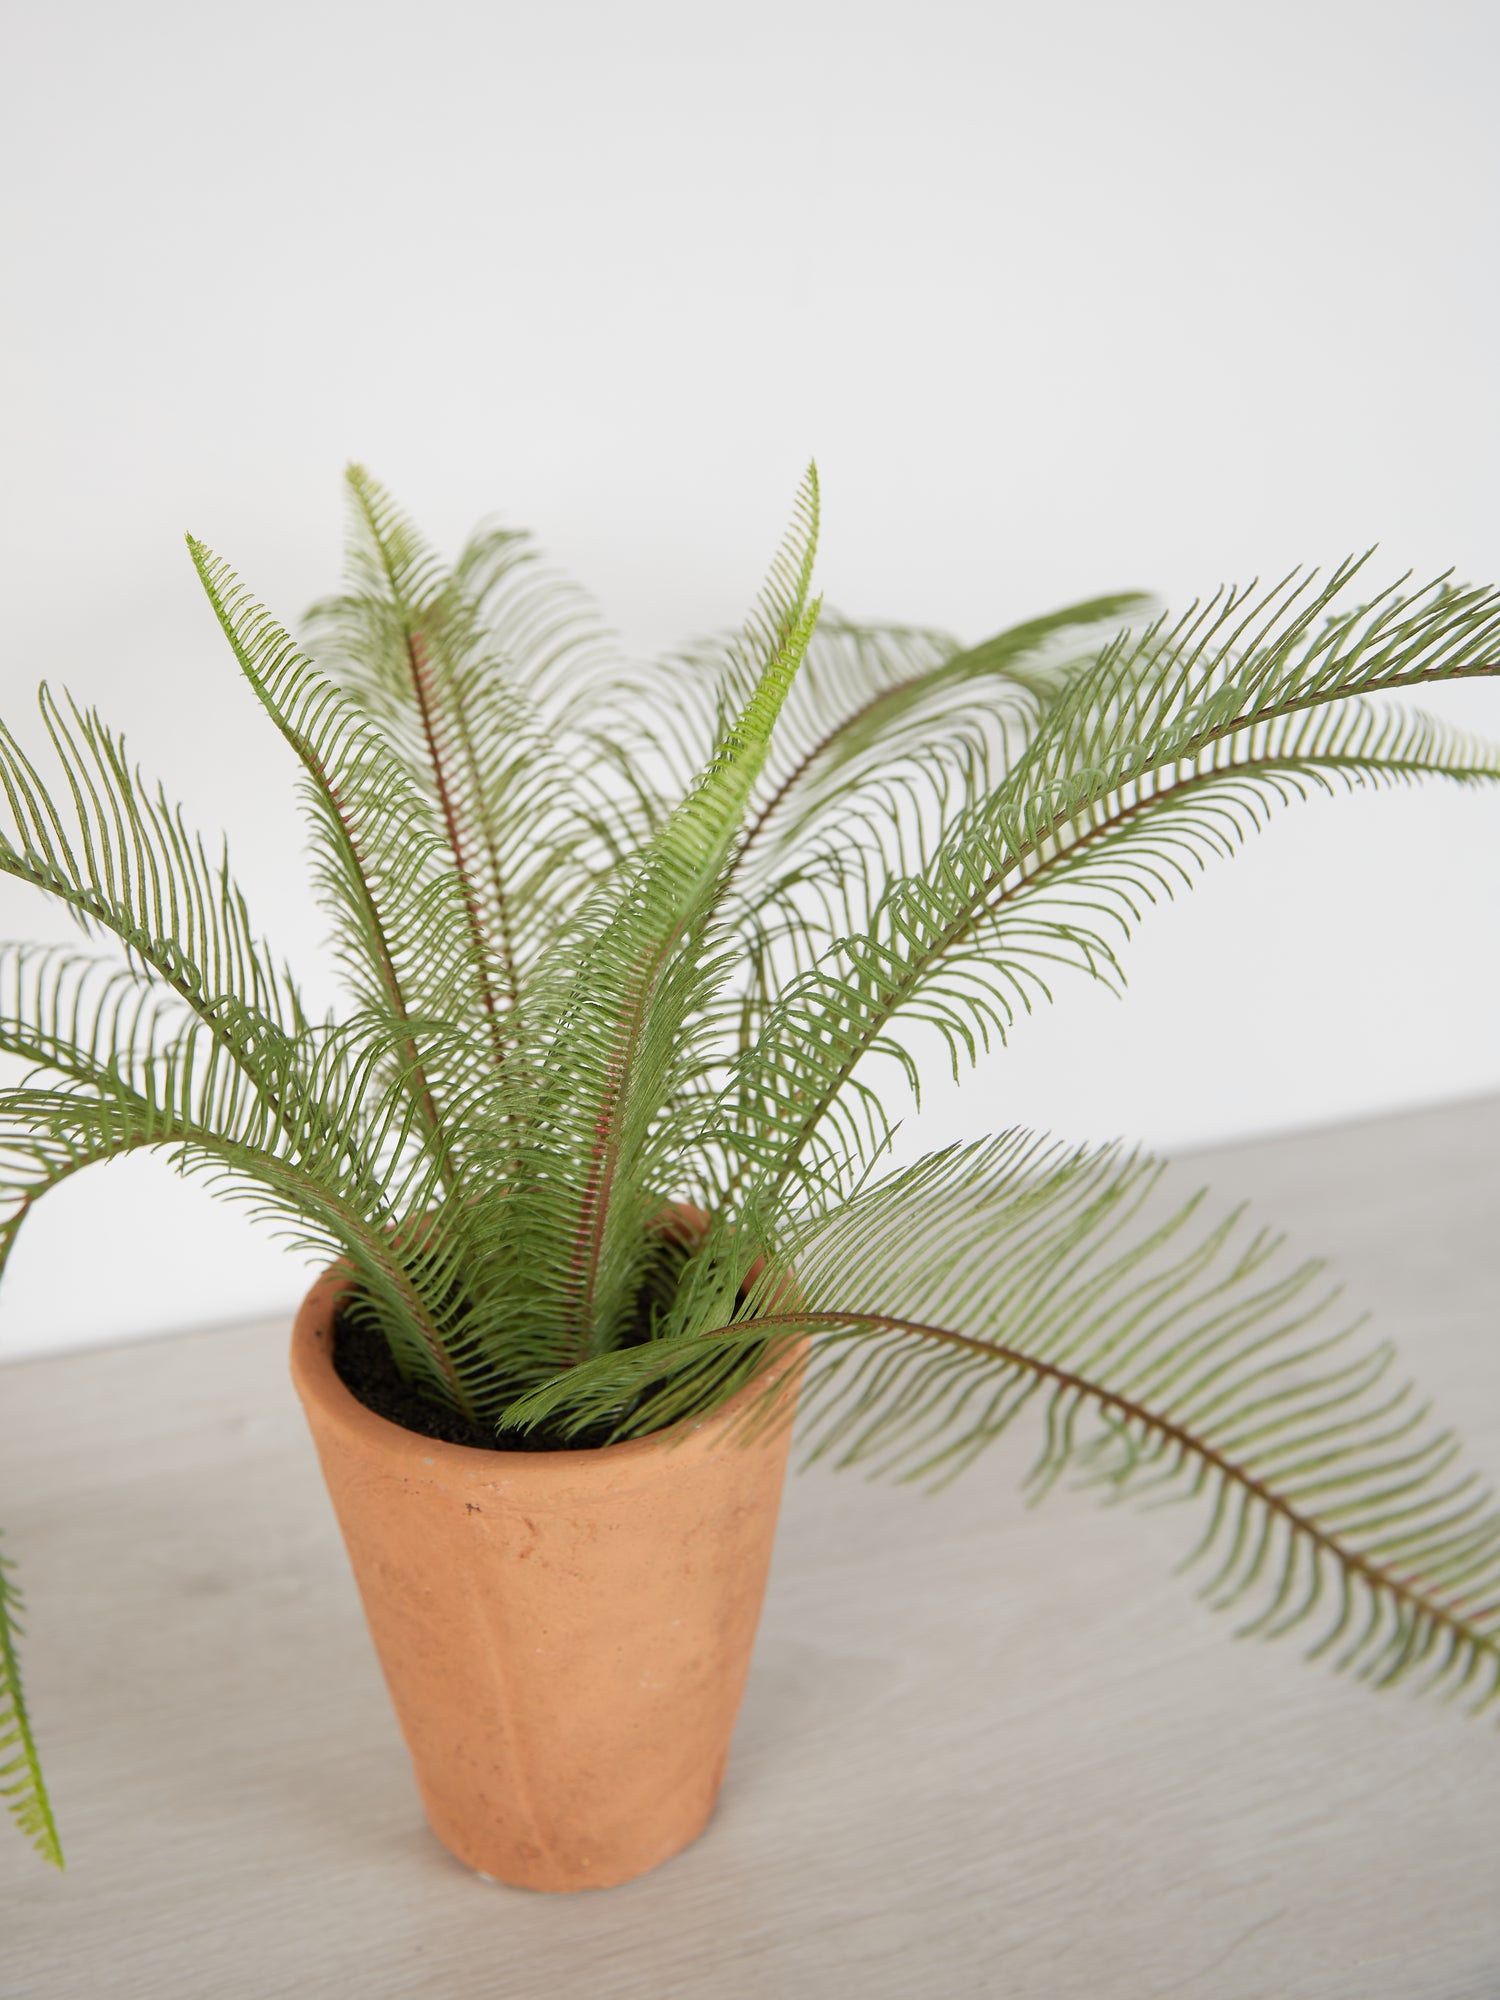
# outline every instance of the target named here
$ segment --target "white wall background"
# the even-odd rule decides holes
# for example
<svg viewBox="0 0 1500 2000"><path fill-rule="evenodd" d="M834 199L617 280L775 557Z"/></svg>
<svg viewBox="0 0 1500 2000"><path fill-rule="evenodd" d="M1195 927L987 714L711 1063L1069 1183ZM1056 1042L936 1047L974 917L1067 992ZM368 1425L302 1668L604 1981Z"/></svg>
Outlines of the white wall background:
<svg viewBox="0 0 1500 2000"><path fill-rule="evenodd" d="M337 576L342 462L362 456L447 546L488 511L534 526L639 649L736 618L780 532L798 473L815 451L825 489L824 588L841 608L942 623L967 637L1094 590L1144 583L1175 598L1381 542L1380 570L1497 575L1497 12L1486 0L1051 1L801 0L735 5L498 0L59 3L15 11L7 33L3 173L4 536L0 538L0 711L28 732L31 687L44 674L99 703L203 823L230 829L238 870L281 948L315 969L322 926L303 886L289 766L212 630L180 542L187 527L209 539L289 621ZM924 1127L934 1139L1013 1122L1182 1145L1500 1088L1492 998L1500 965L1500 798L1423 793L1301 809L1138 938L1124 1005L1078 982L959 1093L936 1091ZM50 1197L27 1228L0 1297L0 1350L15 1353L239 1317L291 1304L302 1270L156 1164L86 1175ZM35 900L0 882L0 933L66 934ZM1443 710L1500 734L1500 687L1451 694Z"/></svg>

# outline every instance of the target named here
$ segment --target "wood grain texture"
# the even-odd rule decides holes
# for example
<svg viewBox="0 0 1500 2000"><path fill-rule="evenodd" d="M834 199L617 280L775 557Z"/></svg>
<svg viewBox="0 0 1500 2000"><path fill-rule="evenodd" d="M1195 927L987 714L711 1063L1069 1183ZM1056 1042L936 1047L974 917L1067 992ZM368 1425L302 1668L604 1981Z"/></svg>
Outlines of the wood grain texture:
<svg viewBox="0 0 1500 2000"><path fill-rule="evenodd" d="M623 1888L561 1900L497 1888L465 1873L427 1834L285 1369L286 1326L275 1322L0 1369L0 1514L30 1597L29 1683L71 1866L57 1878L10 1836L0 1842L0 1997L426 2000L897 2000L1028 1994L1052 2000L1493 2000L1500 1995L1500 1743L1494 1730L1400 1694L1379 1698L1301 1665L1294 1648L1235 1644L1169 1569L1191 1537L1186 1514L1107 1511L1066 1492L1030 1513L1015 1498L1019 1440L934 1498L817 1470L791 1481L761 1639L723 1800L704 1839L653 1875ZM1472 1441L1481 1469L1500 1474L1500 1103L1486 1101L1199 1155L1182 1165L1329 1254Z"/></svg>

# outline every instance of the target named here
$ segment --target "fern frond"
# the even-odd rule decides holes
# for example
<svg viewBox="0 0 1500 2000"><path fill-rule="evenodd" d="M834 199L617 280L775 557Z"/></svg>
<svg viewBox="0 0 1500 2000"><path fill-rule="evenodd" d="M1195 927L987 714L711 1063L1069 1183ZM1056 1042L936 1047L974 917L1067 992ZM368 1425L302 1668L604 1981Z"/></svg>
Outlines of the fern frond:
<svg viewBox="0 0 1500 2000"><path fill-rule="evenodd" d="M508 1420L614 1421L621 1436L652 1429L733 1390L772 1348L815 1342L800 1400L811 1457L946 1482L1026 1413L1039 1444L1025 1483L1036 1497L1068 1473L1111 1498L1194 1502L1203 1525L1187 1559L1207 1570L1201 1593L1214 1608L1240 1610L1243 1633L1310 1632L1309 1652L1380 1686L1408 1677L1484 1708L1500 1697L1500 1511L1408 1388L1391 1382L1391 1350L1359 1341L1357 1324L1333 1325L1316 1265L1288 1263L1279 1240L1248 1228L1239 1212L1204 1228L1200 1197L1165 1206L1155 1162L1111 1148L1070 1152L1017 1133L929 1157L828 1214L780 1232L771 1267L727 1321L595 1362L515 1404Z"/></svg>
<svg viewBox="0 0 1500 2000"><path fill-rule="evenodd" d="M210 550L189 539L195 567L244 674L302 765L315 845L315 879L335 923L339 959L360 1004L373 1017L386 1015L407 1029L395 1042L414 1103L434 1144L451 1145L445 1099L467 1097L481 1056L460 1035L445 1036L446 1060L423 1046L419 1022L475 1026L483 1035L492 1017L473 956L473 935L463 879L451 865L451 852L425 798L354 702L313 667Z"/></svg>
<svg viewBox="0 0 1500 2000"><path fill-rule="evenodd" d="M40 1765L35 1738L23 1691L18 1654L24 1600L14 1582L12 1561L0 1552L0 1796L22 1832L42 1858L62 1870L65 1861Z"/></svg>
<svg viewBox="0 0 1500 2000"><path fill-rule="evenodd" d="M471 606L475 626L555 736L593 728L600 709L612 706L621 686L621 646L585 593L544 560L529 533L490 523L472 536L453 566L452 580L457 600Z"/></svg>
<svg viewBox="0 0 1500 2000"><path fill-rule="evenodd" d="M253 931L248 908L223 859L217 866L159 790L153 798L127 763L123 743L92 713L58 706L44 686L39 697L43 720L64 775L72 823L59 811L15 739L0 725L0 775L13 830L0 833L0 869L63 903L85 931L112 937L132 965L171 994L199 1023L263 1104L282 1117L278 1084L282 1055L306 1020L295 988L267 957Z"/></svg>
<svg viewBox="0 0 1500 2000"><path fill-rule="evenodd" d="M883 785L907 763L932 770L931 784L945 766L960 762L996 779L1024 748L1041 716L1092 652L1086 637L1139 618L1151 601L1141 593L1120 593L1083 602L1008 629L965 649L944 635L906 628L865 626L825 617L809 653L807 669L778 738L775 758L735 857L736 871L758 859L763 874L774 856L794 848L832 807L848 814L873 773Z"/></svg>
<svg viewBox="0 0 1500 2000"><path fill-rule="evenodd" d="M625 662L619 638L605 626L592 599L541 557L530 534L492 524L473 536L454 564L450 595L464 609L465 630L502 669L506 680L531 707L568 769L572 805L602 848L618 863L637 854L660 827L712 750L715 734L713 702L699 703L695 685L685 687L673 661Z"/></svg>
<svg viewBox="0 0 1500 2000"><path fill-rule="evenodd" d="M408 1098L392 1089L376 1112L364 1111L363 1146L352 1153L335 1111L320 1131L310 1127L297 1150L280 1150L205 1125L102 1072L89 1084L8 1091L0 1134L0 1212L6 1249L39 1193L83 1166L138 1150L161 1151L179 1173L205 1175L221 1194L250 1202L263 1219L283 1226L297 1246L327 1260L342 1257L352 1264L404 1366L455 1406L468 1408L468 1397L449 1355L448 1325L423 1283L423 1255L432 1266L437 1255L404 1250L397 1234L400 1225L430 1205L436 1192L432 1162L423 1158L383 1186L372 1171L383 1157L399 1158L412 1114ZM365 1068L349 1064L336 1046L325 1062L325 1073L345 1078L344 1116L369 1100L372 1076L385 1052L367 1044ZM323 1080L314 1072L308 1095Z"/></svg>
<svg viewBox="0 0 1500 2000"><path fill-rule="evenodd" d="M683 1058L685 1028L693 1010L725 968L704 926L777 716L803 656L819 607L807 600L816 534L816 482L811 472L799 498L797 523L773 564L769 581L747 630L745 655L757 640L767 647L755 681L699 779L645 852L609 922L584 954L544 1061L545 1086L535 1130L524 1137L506 1213L510 1255L516 1260L513 1313L530 1317L531 1330L523 1336L519 1316L507 1343L513 1353L526 1344L550 1351L553 1368L610 1346L638 1288L651 1218L664 1199L651 1171L663 1151L657 1121Z"/></svg>
<svg viewBox="0 0 1500 2000"><path fill-rule="evenodd" d="M389 497L360 466L350 466L346 479L370 561L365 603L391 615L387 644L369 648L367 655L379 669L396 654L400 708L415 763L434 799L462 895L471 960L496 1060L505 1058L499 1012L519 1005L519 981L509 918L507 886L484 816L484 790L475 738L474 699L450 647L440 609L447 579L443 567Z"/></svg>
<svg viewBox="0 0 1500 2000"><path fill-rule="evenodd" d="M839 1127L838 1101L862 1059L883 1054L912 1069L890 1030L895 1019L924 1024L943 1038L954 1069L1006 1034L1017 1013L1049 995L1049 970L1066 963L1110 980L1118 974L1114 943L1156 896L1193 881L1209 855L1227 852L1276 806L1320 787L1443 779L1486 784L1500 776L1500 753L1420 715L1387 714L1351 690L1487 671L1500 627L1496 593L1449 593L1441 588L1355 616L1360 631L1372 628L1377 663L1352 646L1327 660L1328 647L1347 636L1347 618L1307 638L1301 608L1276 630L1281 601L1255 602L1261 629L1250 657L1205 645L1194 621L1126 652L1116 645L1070 683L1017 770L989 799L957 821L923 872L888 881L864 933L845 939L787 987L739 1062L720 1102L721 1126L736 1133L742 1156L728 1185L752 1175L820 1174L820 1133ZM1238 635L1250 614L1232 599L1227 617Z"/></svg>
<svg viewBox="0 0 1500 2000"><path fill-rule="evenodd" d="M763 1025L775 995L840 939L867 930L887 880L928 867L947 829L989 794L1023 753L1049 706L1100 647L1099 633L1141 613L1149 600L1131 593L1087 601L1005 631L970 649L933 631L857 625L823 614L726 879L725 916L743 941L748 971L720 1008L719 1025L743 1052Z"/></svg>
<svg viewBox="0 0 1500 2000"><path fill-rule="evenodd" d="M618 864L626 838L624 816L580 795L577 756L567 759L458 576L441 565L379 486L358 466L347 473L352 503L348 592L314 607L306 624L314 651L342 687L363 707L432 807L463 890L473 958L497 1060L521 1033L523 1003L531 1007L536 960L568 930L580 907Z"/></svg>

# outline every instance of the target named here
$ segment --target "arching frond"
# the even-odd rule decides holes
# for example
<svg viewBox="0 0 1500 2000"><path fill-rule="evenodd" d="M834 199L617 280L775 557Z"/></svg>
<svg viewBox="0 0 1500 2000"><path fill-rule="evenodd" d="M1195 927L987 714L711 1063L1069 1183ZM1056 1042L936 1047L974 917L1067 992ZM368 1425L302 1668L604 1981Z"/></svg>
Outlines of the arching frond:
<svg viewBox="0 0 1500 2000"><path fill-rule="evenodd" d="M379 1314L382 1329L411 1370L461 1406L467 1401L446 1350L443 1315L430 1303L393 1234L432 1192L432 1180L372 1192L369 1167L398 1135L409 1106L392 1095L366 1128L369 1153L351 1156L332 1119L320 1143L309 1142L293 1155L202 1125L120 1081L101 1074L92 1085L18 1089L7 1093L0 1137L0 1214L5 1220L3 1243L6 1250L38 1193L85 1165L140 1150L162 1151L179 1172L206 1175L221 1193L255 1202L264 1218L292 1227L292 1241L325 1258L344 1256L354 1265ZM348 1077L348 1104L368 1095L368 1079L356 1069Z"/></svg>
<svg viewBox="0 0 1500 2000"><path fill-rule="evenodd" d="M42 1858L60 1869L64 1866L62 1848L42 1774L36 1741L22 1686L19 1653L24 1605L10 1558L0 1552L0 1801L10 1810L23 1836L29 1839Z"/></svg>
<svg viewBox="0 0 1500 2000"><path fill-rule="evenodd" d="M338 680L375 717L412 778L428 797L461 884L473 963L497 1056L521 1033L521 1017L536 960L564 933L575 911L619 859L620 819L581 797L577 779L518 674L501 653L479 610L370 475L356 465L347 473L351 499L350 590L310 613L309 628L315 648Z"/></svg>
<svg viewBox="0 0 1500 2000"><path fill-rule="evenodd" d="M223 859L217 866L161 792L151 797L126 760L124 745L94 714L59 706L44 687L40 696L44 724L63 771L68 810L59 810L13 736L0 726L0 775L12 825L0 833L0 868L63 904L86 931L110 937L142 974L175 997L274 1116L284 1116L277 1084L285 1049L305 1022L299 998L288 977L276 969L254 934L246 904Z"/></svg>
<svg viewBox="0 0 1500 2000"><path fill-rule="evenodd" d="M731 1132L742 1159L730 1169L732 1186L751 1174L821 1177L828 1132L845 1139L837 1104L862 1059L885 1054L913 1073L892 1024L919 1021L943 1036L954 1066L1005 1034L1017 1011L1047 994L1046 978L1060 962L1112 977L1117 938L1154 896L1192 881L1210 854L1226 852L1277 804L1327 785L1402 782L1428 776L1485 784L1500 776L1500 755L1491 747L1418 715L1387 714L1354 691L1493 670L1500 621L1500 597L1437 588L1355 618L1375 630L1382 665L1376 671L1360 651L1328 653L1348 624L1334 619L1308 638L1300 607L1278 628L1279 599L1263 604L1251 656L1205 647L1194 622L1130 651L1115 646L1069 684L1015 774L951 828L927 869L886 882L866 930L841 942L788 986L738 1063L719 1105L719 1129ZM1141 715L1164 710L1172 724L1145 728Z"/></svg>
<svg viewBox="0 0 1500 2000"><path fill-rule="evenodd" d="M434 1144L442 1130L444 1099L466 1099L489 1053L490 1000L477 968L466 886L428 801L407 776L391 747L348 697L300 655L288 636L239 585L232 572L199 543L189 540L194 564L242 670L302 766L314 840L315 880L335 924L337 954L358 1001L367 1012L407 1025L395 1044L411 1096ZM478 1029L472 1043L450 1034L445 1041L446 1060L423 1046L418 1023L424 1020Z"/></svg>
<svg viewBox="0 0 1500 2000"><path fill-rule="evenodd" d="M467 629L534 709L568 765L574 808L617 861L637 852L655 832L713 748L715 738L713 702L697 703L695 686L685 688L674 661L626 661L620 640L605 625L592 599L540 555L530 534L491 523L473 536L454 564L450 594L466 611Z"/></svg>
<svg viewBox="0 0 1500 2000"><path fill-rule="evenodd" d="M885 783L908 762L936 785L944 765L971 765L997 781L1028 742L1041 716L1106 635L1141 615L1151 601L1140 593L1121 593L1084 602L1005 630L974 647L963 648L946 636L918 629L863 626L843 619L822 621L798 691L735 858L737 872L755 866L763 877L833 809L841 820L852 811L871 777Z"/></svg>
<svg viewBox="0 0 1500 2000"><path fill-rule="evenodd" d="M476 626L485 633L495 653L555 734L594 728L599 708L612 702L622 670L622 648L588 595L544 559L529 533L491 523L474 533L456 560L452 580L462 601L472 605Z"/></svg>
<svg viewBox="0 0 1500 2000"><path fill-rule="evenodd" d="M613 1419L624 1436L651 1429L700 1404L705 1381L726 1393L765 1361L766 1346L814 1342L800 1398L812 1454L917 1479L949 1479L1025 1414L1037 1443L1026 1485L1037 1495L1069 1473L1110 1497L1194 1502L1200 1524L1189 1554L1212 1606L1240 1611L1242 1632L1308 1634L1310 1652L1381 1686L1405 1678L1488 1705L1500 1695L1500 1510L1408 1387L1392 1380L1392 1353L1334 1319L1316 1266L1289 1264L1279 1243L1234 1214L1204 1226L1200 1196L1180 1206L1163 1202L1157 1165L1114 1148L1071 1152L1014 1134L931 1157L859 1195L841 1210L780 1232L771 1268L726 1322L671 1334L649 1347L602 1359L523 1400L509 1414L517 1423L566 1410L572 1423Z"/></svg>
<svg viewBox="0 0 1500 2000"><path fill-rule="evenodd" d="M1101 636L1142 613L1149 600L1130 592L1083 603L1009 629L970 649L932 631L861 626L823 614L726 880L725 917L745 943L747 973L723 1002L720 1024L743 1051L763 1023L773 998L839 939L866 931L889 878L926 870L947 829L990 794L1022 755L1050 704L1100 648Z"/></svg>

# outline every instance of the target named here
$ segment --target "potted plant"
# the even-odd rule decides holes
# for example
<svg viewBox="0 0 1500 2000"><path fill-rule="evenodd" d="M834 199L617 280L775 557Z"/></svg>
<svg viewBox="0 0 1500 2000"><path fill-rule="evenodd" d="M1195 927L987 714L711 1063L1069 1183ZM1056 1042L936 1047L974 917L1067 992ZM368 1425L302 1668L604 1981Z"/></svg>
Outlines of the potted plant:
<svg viewBox="0 0 1500 2000"><path fill-rule="evenodd" d="M203 546L190 552L241 669L302 767L316 866L352 1003L342 1019L311 1019L230 876L97 717L41 692L41 717L64 776L49 789L10 733L0 732L1 867L70 907L92 949L6 948L0 1040L30 1071L5 1097L6 1251L36 1198L91 1162L149 1146L253 1207L331 1266L298 1315L293 1364L434 1827L482 1872L554 1889L625 1879L691 1839L712 1807L756 1621L795 1400L813 1456L945 1480L1024 1414L1038 1439L1031 1488L1072 1475L1114 1496L1193 1500L1204 1593L1260 1633L1302 1632L1312 1653L1379 1685L1408 1679L1483 1707L1500 1688L1500 1515L1389 1366L1265 1234L1166 1200L1150 1159L1011 1132L894 1168L887 1158L896 1099L933 1046L957 1073L1070 967L1113 981L1118 944L1146 909L1300 793L1436 775L1467 784L1500 778L1500 751L1379 700L1393 691L1500 670L1500 594L1447 583L1359 599L1360 562L1154 618L1138 596L1100 597L964 648L937 633L821 617L811 587L818 490L810 473L761 599L738 636L632 669L521 535L488 529L444 569L372 480L352 470L349 588L313 613L306 658ZM0 1586L0 1786L43 1855L61 1860L17 1671L14 1584Z"/></svg>

